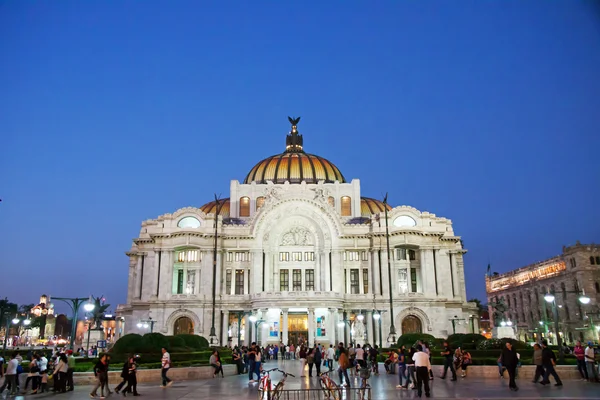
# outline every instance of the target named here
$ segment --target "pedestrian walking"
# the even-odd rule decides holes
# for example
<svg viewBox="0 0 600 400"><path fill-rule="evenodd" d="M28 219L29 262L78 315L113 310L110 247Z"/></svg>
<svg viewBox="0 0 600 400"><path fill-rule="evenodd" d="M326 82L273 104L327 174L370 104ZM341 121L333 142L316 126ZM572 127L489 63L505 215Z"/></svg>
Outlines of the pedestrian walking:
<svg viewBox="0 0 600 400"><path fill-rule="evenodd" d="M501 363L506 369L509 375L509 388L514 391L518 391L518 388L516 384L515 378L517 365L519 361L516 352L513 348L511 342L506 342L505 347L502 352L501 357Z"/></svg>
<svg viewBox="0 0 600 400"><path fill-rule="evenodd" d="M96 382L90 394L91 399L97 397L97 391L100 387L101 394L100 399L105 399L104 392L104 384L105 372L107 372L106 355L103 355L94 367L93 371L96 379Z"/></svg>
<svg viewBox="0 0 600 400"><path fill-rule="evenodd" d="M544 377L541 383L543 385L550 384L549 376L552 375L556 381L555 386L561 386L563 385L561 380L554 368L556 364L556 358L554 353L548 346L547 340L542 340L542 364L545 370Z"/></svg>
<svg viewBox="0 0 600 400"><path fill-rule="evenodd" d="M133 356L128 358L127 367L127 386L123 389L122 393L125 398L127 393L131 393L135 396L139 396L139 393L137 391L137 378L136 373L137 369L137 365Z"/></svg>
<svg viewBox="0 0 600 400"><path fill-rule="evenodd" d="M17 375L18 361L15 354L12 354L7 365L6 371L4 375L5 379L4 383L0 389L0 395L7 387L9 390L9 395L16 395L18 390L17 387Z"/></svg>
<svg viewBox="0 0 600 400"><path fill-rule="evenodd" d="M321 371L322 354L321 349L317 346L315 346L313 353L315 367L316 369L316 374L317 378L320 375ZM312 376L311 372L309 375Z"/></svg>
<svg viewBox="0 0 600 400"><path fill-rule="evenodd" d="M543 365L542 358L542 348L539 344L535 343L534 346L533 359L533 363L536 367L535 374L532 382L534 383L538 383L538 379L541 377L543 379L545 372Z"/></svg>
<svg viewBox="0 0 600 400"><path fill-rule="evenodd" d="M76 360L75 358L72 350L69 350L67 353L68 366L67 373L67 387L68 387L67 391L73 391L74 389L74 383L73 376Z"/></svg>
<svg viewBox="0 0 600 400"><path fill-rule="evenodd" d="M589 381L593 381L598 382L600 381L598 374L598 370L596 368L595 354L592 341L591 340L585 350L584 354L586 365L586 370Z"/></svg>
<svg viewBox="0 0 600 400"><path fill-rule="evenodd" d="M417 396L420 397L422 396L422 390L424 387L425 395L426 397L430 397L429 372L431 365L429 359L429 355L423 351L423 347L421 345L417 345L416 350L417 350L413 355L413 359L415 364L417 384Z"/></svg>
<svg viewBox="0 0 600 400"><path fill-rule="evenodd" d="M171 366L171 362L170 355L167 350L164 346L161 350L162 351L161 366L162 387L165 388L172 385L173 381L169 378L168 378L167 374Z"/></svg>
<svg viewBox="0 0 600 400"><path fill-rule="evenodd" d="M339 366L338 367L338 371L340 383L341 386L350 386L350 380L348 376L347 370L351 367L350 361L346 352L343 346L343 343L340 343L338 346L340 353L338 361ZM345 384L343 379L343 378L345 378Z"/></svg>
<svg viewBox="0 0 600 400"><path fill-rule="evenodd" d="M447 370L450 369L452 374L452 381L457 381L456 371L453 364L453 353L447 341L444 341L443 346L444 344L444 350L440 353L444 358L444 367L442 376L439 378L444 379L446 378Z"/></svg>

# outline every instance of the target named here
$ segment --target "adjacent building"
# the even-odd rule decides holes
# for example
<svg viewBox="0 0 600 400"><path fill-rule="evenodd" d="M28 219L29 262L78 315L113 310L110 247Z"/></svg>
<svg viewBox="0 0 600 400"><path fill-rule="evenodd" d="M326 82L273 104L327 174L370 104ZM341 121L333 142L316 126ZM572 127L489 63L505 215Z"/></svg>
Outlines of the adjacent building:
<svg viewBox="0 0 600 400"><path fill-rule="evenodd" d="M510 321L515 330L517 338L524 341L535 341L546 337L551 343L556 343L555 321L553 303L556 308L561 337L569 344L577 340L598 340L598 331L600 327L600 245L577 243L575 245L563 248L562 254L543 261L501 274L487 275L486 280L486 288L492 326L498 327L502 322L498 316L494 321L492 304L502 301L507 309L504 315L505 322ZM554 303L545 301L544 296L549 293L554 295ZM590 298L589 304L583 304L578 298L585 296Z"/></svg>
<svg viewBox="0 0 600 400"><path fill-rule="evenodd" d="M191 333L206 336L213 344L263 343L334 343L338 341L385 344L404 333L423 332L443 337L452 332L452 326L458 319L457 332L478 331L475 305L466 301L462 240L454 232L451 220L407 206L392 207L382 201L363 195L359 179L348 180L336 166L325 158L304 152L303 139L297 128L298 120L290 119L292 126L286 139L284 152L261 160L251 168L242 182L231 180L229 198L209 202L200 207L186 207L144 222L129 251L129 275L127 303L118 307L118 318L124 320L125 333L154 331L166 334ZM396 334L389 334L393 323Z"/></svg>

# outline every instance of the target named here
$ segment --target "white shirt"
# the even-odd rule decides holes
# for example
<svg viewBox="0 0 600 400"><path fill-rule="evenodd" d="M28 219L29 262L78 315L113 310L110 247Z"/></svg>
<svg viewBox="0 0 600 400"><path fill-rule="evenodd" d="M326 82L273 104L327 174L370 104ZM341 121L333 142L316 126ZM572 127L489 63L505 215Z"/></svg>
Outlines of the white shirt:
<svg viewBox="0 0 600 400"><path fill-rule="evenodd" d="M164 352L161 361L162 368L170 368L170 355L168 352Z"/></svg>
<svg viewBox="0 0 600 400"><path fill-rule="evenodd" d="M335 350L331 347L327 349L326 355L326 359L328 359L333 360L335 356Z"/></svg>
<svg viewBox="0 0 600 400"><path fill-rule="evenodd" d="M42 356L39 361L38 363L40 370L40 372L46 371L47 369L48 360L47 359L45 356Z"/></svg>
<svg viewBox="0 0 600 400"><path fill-rule="evenodd" d="M419 351L415 353L414 353L413 357L412 357L415 364L415 367L426 367L431 368L431 365L429 360L429 356L425 352Z"/></svg>
<svg viewBox="0 0 600 400"><path fill-rule="evenodd" d="M361 348L357 348L355 351L355 353L356 359L360 360L364 360L364 350Z"/></svg>
<svg viewBox="0 0 600 400"><path fill-rule="evenodd" d="M17 359L15 358L14 358L10 360L7 365L6 375L16 375L17 373L17 368L19 364Z"/></svg>
<svg viewBox="0 0 600 400"><path fill-rule="evenodd" d="M594 354L594 349L588 346L585 350L585 361L588 362L594 362L595 355Z"/></svg>

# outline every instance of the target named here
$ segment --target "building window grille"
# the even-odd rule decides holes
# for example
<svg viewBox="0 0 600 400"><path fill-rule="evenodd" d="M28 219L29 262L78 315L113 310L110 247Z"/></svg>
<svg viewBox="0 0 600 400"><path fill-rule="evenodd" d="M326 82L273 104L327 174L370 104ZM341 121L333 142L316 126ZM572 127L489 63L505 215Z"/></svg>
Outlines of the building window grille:
<svg viewBox="0 0 600 400"><path fill-rule="evenodd" d="M309 269L305 270L305 282L306 290L309 291L313 291L314 289L314 269Z"/></svg>
<svg viewBox="0 0 600 400"><path fill-rule="evenodd" d="M360 294L359 281L359 270L357 269L351 269L350 272L350 284L351 294Z"/></svg>
<svg viewBox="0 0 600 400"><path fill-rule="evenodd" d="M289 270L287 269L281 269L280 272L280 291L289 291Z"/></svg>
<svg viewBox="0 0 600 400"><path fill-rule="evenodd" d="M292 284L293 286L293 291L301 291L302 289L302 270L300 269L293 269L293 277L292 275L293 280Z"/></svg>
<svg viewBox="0 0 600 400"><path fill-rule="evenodd" d="M195 289L196 271L192 270L188 271L187 278L186 289L186 293L189 294L193 294L195 293Z"/></svg>
<svg viewBox="0 0 600 400"><path fill-rule="evenodd" d="M235 279L235 293L236 295L240 295L244 294L244 270L238 269L236 270Z"/></svg>

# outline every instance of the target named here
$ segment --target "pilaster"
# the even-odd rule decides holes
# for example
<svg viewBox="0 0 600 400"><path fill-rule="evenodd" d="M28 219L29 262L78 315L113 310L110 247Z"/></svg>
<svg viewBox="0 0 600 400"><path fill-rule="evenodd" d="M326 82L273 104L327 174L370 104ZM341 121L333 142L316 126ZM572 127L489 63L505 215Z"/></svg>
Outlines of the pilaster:
<svg viewBox="0 0 600 400"><path fill-rule="evenodd" d="M314 347L315 333L315 321L314 308L308 308L308 346L312 347L313 345Z"/></svg>
<svg viewBox="0 0 600 400"><path fill-rule="evenodd" d="M288 335L288 310L289 309L285 308L281 310L283 314L282 321L282 338L281 340L284 345L288 345L289 340Z"/></svg>

